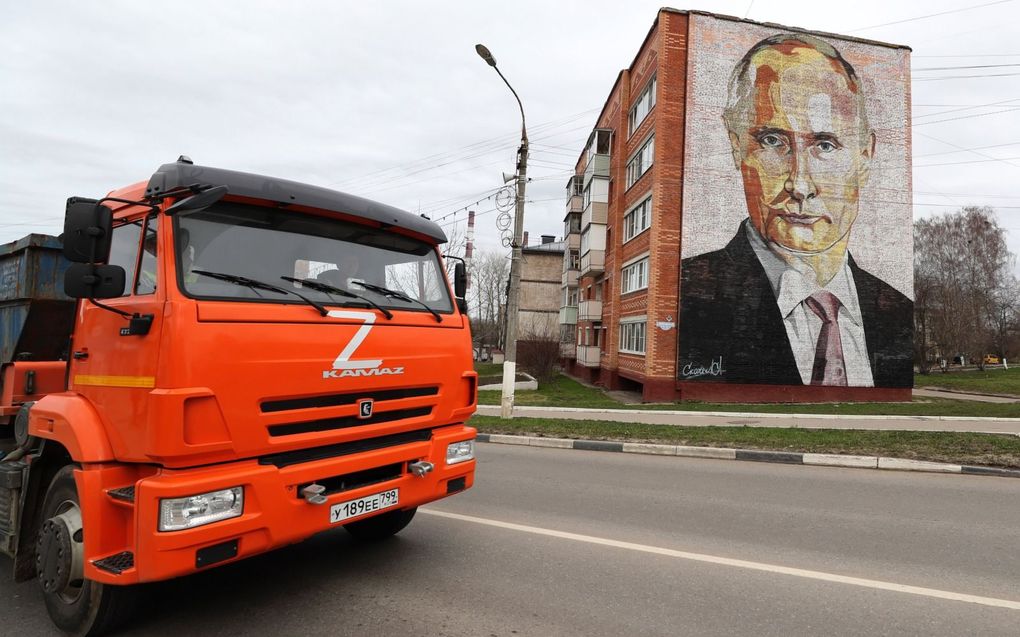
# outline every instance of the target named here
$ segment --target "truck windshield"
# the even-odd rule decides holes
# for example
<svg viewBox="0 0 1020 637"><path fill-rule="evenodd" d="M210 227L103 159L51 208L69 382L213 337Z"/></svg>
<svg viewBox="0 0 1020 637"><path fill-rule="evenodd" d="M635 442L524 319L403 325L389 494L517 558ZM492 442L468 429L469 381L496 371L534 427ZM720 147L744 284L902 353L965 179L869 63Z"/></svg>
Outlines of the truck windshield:
<svg viewBox="0 0 1020 637"><path fill-rule="evenodd" d="M258 206L221 202L201 211L176 215L174 221L179 286L192 298L266 301L293 303L301 301L284 291L290 288L321 304L368 307L372 305L405 311L451 313L452 305L448 288L433 245L406 236L337 219ZM285 288L281 291L233 284L225 280L199 275L195 271L209 271L248 278ZM302 285L301 280L321 282L326 285ZM335 290L351 291L355 295L345 295ZM380 288L398 293L385 295Z"/></svg>

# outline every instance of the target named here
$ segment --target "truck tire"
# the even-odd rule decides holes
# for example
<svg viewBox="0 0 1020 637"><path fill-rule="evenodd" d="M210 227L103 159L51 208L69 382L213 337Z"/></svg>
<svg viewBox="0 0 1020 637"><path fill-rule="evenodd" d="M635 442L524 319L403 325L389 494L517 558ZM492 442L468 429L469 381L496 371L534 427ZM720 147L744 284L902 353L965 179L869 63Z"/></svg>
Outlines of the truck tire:
<svg viewBox="0 0 1020 637"><path fill-rule="evenodd" d="M344 525L344 529L357 539L363 541L379 541L391 537L407 526L415 515L417 507L408 509L392 511L363 520Z"/></svg>
<svg viewBox="0 0 1020 637"><path fill-rule="evenodd" d="M73 473L74 467L69 465L60 469L54 477L44 499L40 529L36 549L36 568L45 604L51 619L58 628L71 635L94 637L112 630L128 619L136 596L137 588L106 585L84 578L82 574L84 563L83 530L79 499Z"/></svg>

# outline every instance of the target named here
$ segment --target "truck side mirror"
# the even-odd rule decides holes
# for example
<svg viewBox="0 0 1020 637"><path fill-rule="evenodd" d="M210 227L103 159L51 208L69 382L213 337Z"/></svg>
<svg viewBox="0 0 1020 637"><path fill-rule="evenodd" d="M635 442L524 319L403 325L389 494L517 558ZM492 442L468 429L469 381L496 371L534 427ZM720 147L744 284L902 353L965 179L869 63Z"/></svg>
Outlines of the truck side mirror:
<svg viewBox="0 0 1020 637"><path fill-rule="evenodd" d="M96 265L85 263L73 263L65 273L64 286L64 291L66 295L73 298L102 299L119 297L123 294L126 283L126 273L123 267L114 265Z"/></svg>
<svg viewBox="0 0 1020 637"><path fill-rule="evenodd" d="M72 197L67 200L63 238L63 254L70 261L77 263L104 263L108 260L112 241L112 212L110 208L99 204L97 200Z"/></svg>
<svg viewBox="0 0 1020 637"><path fill-rule="evenodd" d="M454 286L455 296L458 298L462 298L465 296L467 288L467 276L465 264L462 261L455 264L454 275Z"/></svg>

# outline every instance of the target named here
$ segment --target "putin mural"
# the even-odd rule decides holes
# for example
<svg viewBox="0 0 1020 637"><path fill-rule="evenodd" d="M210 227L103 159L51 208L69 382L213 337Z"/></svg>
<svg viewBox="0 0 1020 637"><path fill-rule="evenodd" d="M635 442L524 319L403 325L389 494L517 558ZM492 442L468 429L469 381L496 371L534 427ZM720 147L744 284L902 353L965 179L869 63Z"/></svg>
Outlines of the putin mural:
<svg viewBox="0 0 1020 637"><path fill-rule="evenodd" d="M878 158L885 131L897 129L907 120L882 121L880 129L872 128L867 87L852 64L830 43L809 34L778 33L759 40L738 59L730 72L725 103L717 112L717 155L725 154L726 172L717 175L695 154L688 153L688 182L707 179L728 180L728 195L704 198L703 205L685 195L678 375L681 381L860 387L909 387L912 383L912 300L882 276L897 272L900 288L911 278L898 270L912 268L909 206L905 214L899 198L909 191L909 175L900 168L910 150L899 131L883 159ZM728 239L719 247L693 254L699 238L719 234L719 224L731 219ZM861 249L878 268L877 273L854 257ZM861 196L877 178L878 183L867 199ZM694 96L695 112L705 113ZM863 233L861 225L878 225Z"/></svg>

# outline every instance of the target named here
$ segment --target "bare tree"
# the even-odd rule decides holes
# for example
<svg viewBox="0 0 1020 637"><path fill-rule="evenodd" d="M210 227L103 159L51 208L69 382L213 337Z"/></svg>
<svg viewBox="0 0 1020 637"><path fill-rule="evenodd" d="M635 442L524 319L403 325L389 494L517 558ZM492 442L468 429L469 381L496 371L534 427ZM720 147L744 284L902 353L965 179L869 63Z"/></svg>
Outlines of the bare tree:
<svg viewBox="0 0 1020 637"><path fill-rule="evenodd" d="M476 342L483 346L502 345L504 333L504 317L506 309L507 287L509 272L509 261L504 254L493 251L480 251L475 254L469 274L471 278L468 302L475 319L472 326Z"/></svg>
<svg viewBox="0 0 1020 637"><path fill-rule="evenodd" d="M928 369L931 355L936 352L943 357L961 356L984 365L984 355L1004 345L1006 328L1001 325L1016 307L1004 305L1015 300L1013 267L1016 261L1006 246L1004 229L998 223L993 210L987 207L966 207L958 212L916 221L914 229L915 303L915 356L923 373Z"/></svg>

